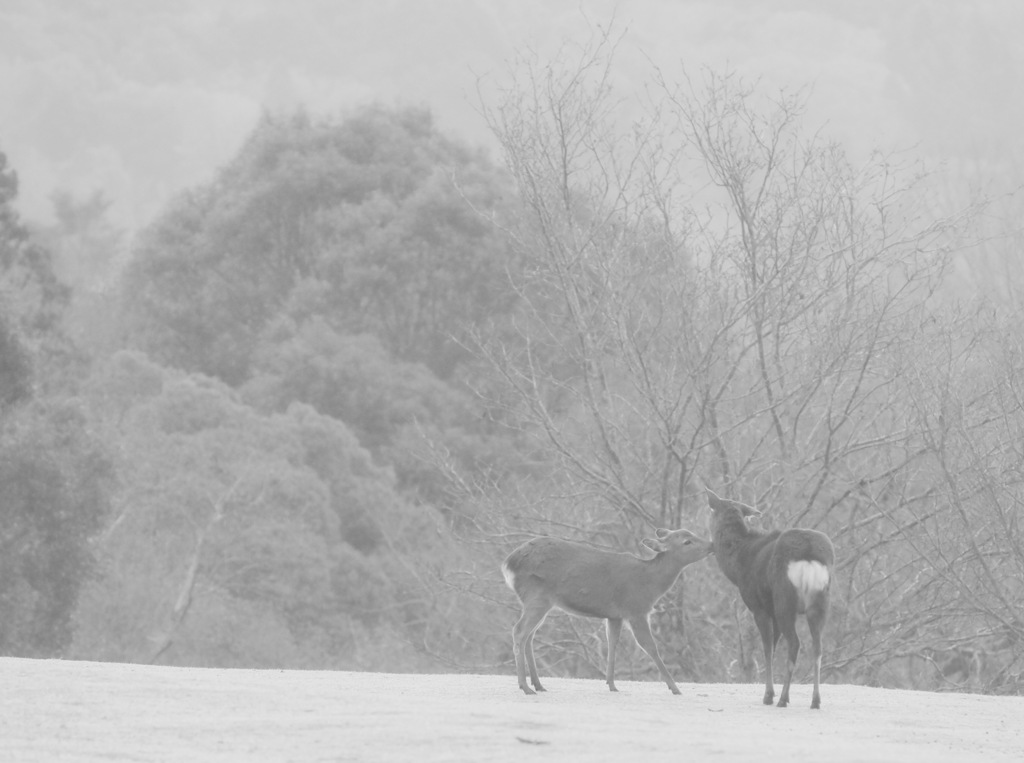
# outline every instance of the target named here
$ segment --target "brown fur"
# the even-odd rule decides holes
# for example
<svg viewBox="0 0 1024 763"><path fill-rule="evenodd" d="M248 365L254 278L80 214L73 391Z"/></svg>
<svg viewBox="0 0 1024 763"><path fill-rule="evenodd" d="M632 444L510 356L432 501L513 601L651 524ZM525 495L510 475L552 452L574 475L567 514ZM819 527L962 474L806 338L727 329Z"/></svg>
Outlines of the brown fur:
<svg viewBox="0 0 1024 763"><path fill-rule="evenodd" d="M662 661L650 630L648 618L655 603L674 583L685 566L711 554L712 544L685 530L657 530L657 539L646 539L642 542L657 553L653 559L644 560L630 554L599 550L579 543L548 537L535 538L516 548L501 565L506 581L520 599L524 610L513 630L513 642L520 688L528 695L543 690L537 674L532 645L534 635L551 609L557 607L576 615L606 619L608 646L607 685L614 692L614 655L623 620L628 621L638 643L652 659L672 692L678 694L679 690ZM533 689L525 681L528 667Z"/></svg>
<svg viewBox="0 0 1024 763"><path fill-rule="evenodd" d="M781 635L786 637L789 655L787 675L778 703L779 708L788 705L791 680L800 645L795 626L797 614L805 614L811 635L814 660L814 686L811 708L820 708L820 678L821 636L828 615L831 569L835 558L831 540L823 533L808 529L793 529L766 533L748 528L744 517L760 515L757 510L740 503L723 499L708 489L708 501L713 513L711 522L712 540L720 569L740 590L741 598L753 615L762 639L766 665L764 704L773 704L774 692L772 662L776 645ZM827 576L815 567L799 590L789 575L790 564L795 562L817 563L826 568ZM821 589L814 583L825 580Z"/></svg>

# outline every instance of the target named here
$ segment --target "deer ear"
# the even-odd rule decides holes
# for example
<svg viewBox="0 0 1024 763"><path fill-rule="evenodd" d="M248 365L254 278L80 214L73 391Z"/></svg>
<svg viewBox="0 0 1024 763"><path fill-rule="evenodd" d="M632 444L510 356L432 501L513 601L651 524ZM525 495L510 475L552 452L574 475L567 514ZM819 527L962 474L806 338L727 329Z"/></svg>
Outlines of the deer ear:
<svg viewBox="0 0 1024 763"><path fill-rule="evenodd" d="M657 528L655 531L656 537L659 539L663 539L667 537L671 534L671 531L666 529L661 528Z"/></svg>
<svg viewBox="0 0 1024 763"><path fill-rule="evenodd" d="M741 511L744 517L760 517L762 514L762 512L755 508L750 506L745 505L741 505Z"/></svg>
<svg viewBox="0 0 1024 763"><path fill-rule="evenodd" d="M657 553L662 553L667 551L668 549L665 545L658 540L648 538L644 538L640 542L648 548Z"/></svg>

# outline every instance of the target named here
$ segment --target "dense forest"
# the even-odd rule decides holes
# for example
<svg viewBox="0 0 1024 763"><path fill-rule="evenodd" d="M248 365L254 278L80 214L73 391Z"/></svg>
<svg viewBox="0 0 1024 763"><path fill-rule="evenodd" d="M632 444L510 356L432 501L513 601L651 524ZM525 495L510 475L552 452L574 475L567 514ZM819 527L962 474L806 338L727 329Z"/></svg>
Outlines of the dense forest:
<svg viewBox="0 0 1024 763"><path fill-rule="evenodd" d="M807 118L804 92L767 92L731 72L655 73L626 109L613 77L616 44L607 33L555 60L517 59L480 107L502 151L499 160L440 132L427 109L368 106L333 118L296 112L265 115L233 158L207 182L180 195L131 240L108 221L105 196L54 195L55 224L32 225L17 213L18 175L0 153L0 539L0 653L199 666L512 672L511 630L518 608L498 569L506 553L532 534L549 534L644 555L639 540L661 526L707 532L706 485L763 509L762 528L799 525L827 531L837 550L832 617L825 637L824 680L887 686L1021 693L1024 667L1024 346L1014 280L963 279L967 262L1011 262L1020 241L1004 234L1017 210L977 198L956 207L940 178L884 154L857 166ZM677 678L690 681L755 680L761 657L755 625L711 558L688 569L652 618L663 656ZM537 639L543 672L599 677L604 664L602 623L553 614ZM656 677L646 657L623 639L620 676Z"/></svg>

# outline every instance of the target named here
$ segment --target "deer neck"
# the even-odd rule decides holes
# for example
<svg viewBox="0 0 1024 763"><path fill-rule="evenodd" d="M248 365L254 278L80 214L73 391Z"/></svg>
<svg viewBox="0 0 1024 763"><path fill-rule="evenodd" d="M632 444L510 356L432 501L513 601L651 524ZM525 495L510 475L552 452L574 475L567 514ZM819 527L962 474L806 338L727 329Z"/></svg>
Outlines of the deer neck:
<svg viewBox="0 0 1024 763"><path fill-rule="evenodd" d="M669 552L661 552L647 563L654 574L652 576L657 584L667 590L675 582L682 570L686 566L683 559Z"/></svg>
<svg viewBox="0 0 1024 763"><path fill-rule="evenodd" d="M721 570L731 582L738 585L746 564L746 559L753 551L753 547L765 534L749 529L741 517L727 517L714 527L712 537L715 555Z"/></svg>

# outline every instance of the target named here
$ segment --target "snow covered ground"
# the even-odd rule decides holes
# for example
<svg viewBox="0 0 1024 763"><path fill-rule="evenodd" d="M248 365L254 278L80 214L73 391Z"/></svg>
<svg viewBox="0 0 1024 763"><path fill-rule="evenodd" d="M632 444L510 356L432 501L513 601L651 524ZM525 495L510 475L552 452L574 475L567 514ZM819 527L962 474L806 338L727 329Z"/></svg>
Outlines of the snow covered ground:
<svg viewBox="0 0 1024 763"><path fill-rule="evenodd" d="M0 662L0 761L527 761L729 761L752 760L845 762L850 761L1024 761L1024 698L912 692L823 684L823 710L810 711L810 687L794 685L791 708L763 707L761 685L679 684L683 694L673 697L662 683L618 681L619 694L609 693L602 681L548 678L547 693L528 698L518 690L514 675L407 675L312 671L213 670L2 658Z"/></svg>

